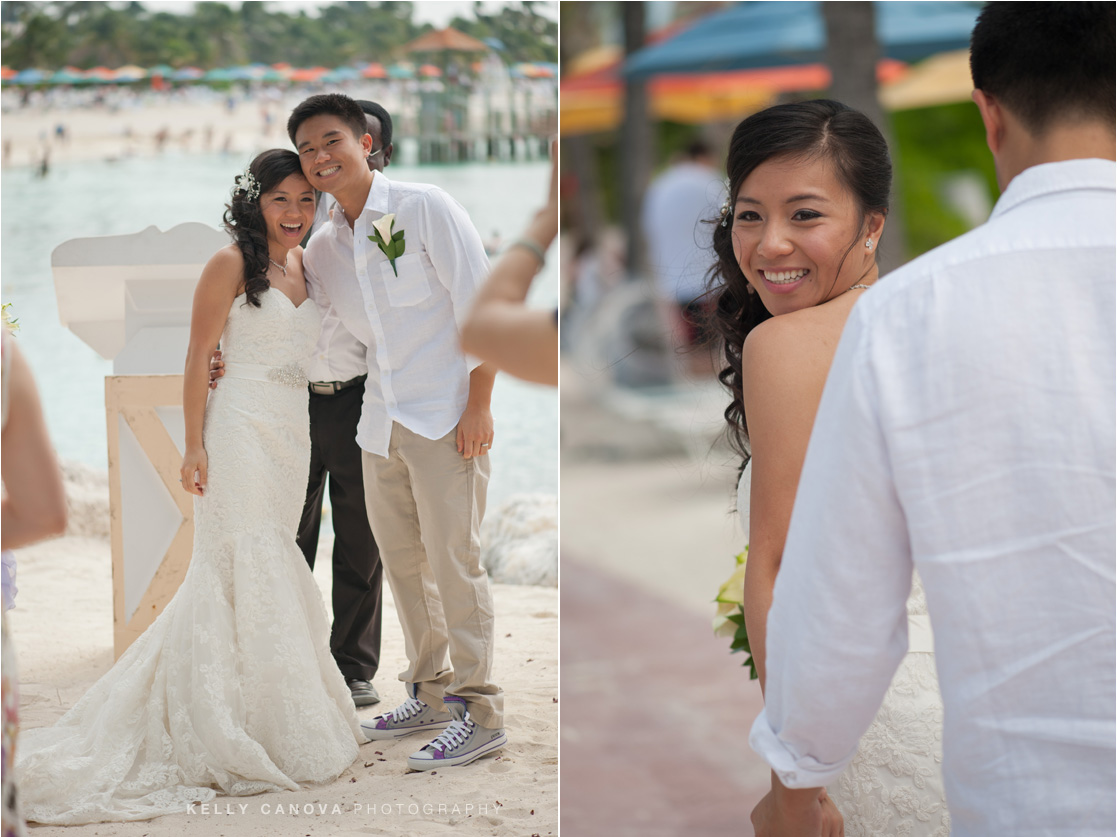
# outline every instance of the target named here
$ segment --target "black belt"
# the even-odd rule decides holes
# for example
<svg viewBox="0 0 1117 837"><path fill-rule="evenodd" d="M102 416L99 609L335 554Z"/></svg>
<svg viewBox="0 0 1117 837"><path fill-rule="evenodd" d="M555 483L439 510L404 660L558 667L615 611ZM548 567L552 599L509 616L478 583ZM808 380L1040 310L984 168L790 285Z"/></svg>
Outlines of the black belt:
<svg viewBox="0 0 1117 837"><path fill-rule="evenodd" d="M361 375L347 381L341 382L309 382L308 387L309 391L313 394L329 396L334 395L342 391L358 385L363 384L367 377L367 375Z"/></svg>

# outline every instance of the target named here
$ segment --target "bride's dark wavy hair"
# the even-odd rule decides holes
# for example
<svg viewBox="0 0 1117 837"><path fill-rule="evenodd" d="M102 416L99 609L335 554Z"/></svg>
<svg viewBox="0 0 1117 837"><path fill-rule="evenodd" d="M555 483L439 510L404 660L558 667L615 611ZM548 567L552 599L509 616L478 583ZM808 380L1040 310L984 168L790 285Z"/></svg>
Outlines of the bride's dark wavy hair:
<svg viewBox="0 0 1117 837"><path fill-rule="evenodd" d="M250 162L249 169L259 187L259 194L252 197L238 185L234 189L231 200L223 214L224 226L243 256L244 266L244 286L247 303L260 308L259 295L271 285L266 277L269 265L269 254L267 230L260 207L261 198L291 175L302 172L298 156L294 151L283 149L271 149L261 153Z"/></svg>
<svg viewBox="0 0 1117 837"><path fill-rule="evenodd" d="M726 164L729 204L727 226L721 226L722 217L713 220L713 245L716 261L711 270L708 293L712 299L711 327L722 343L725 366L717 376L733 397L725 412L728 441L746 464L750 456L747 422L742 396L742 347L749 332L772 315L763 304L759 295L751 291L734 253L732 238L734 202L745 179L762 163L780 157L808 161L819 157L831 161L839 181L854 197L860 212L859 233L843 255L839 270L860 237L866 216L871 212L888 213L892 168L887 145L878 128L863 114L833 100L814 100L774 106L748 117L737 126L731 139Z"/></svg>

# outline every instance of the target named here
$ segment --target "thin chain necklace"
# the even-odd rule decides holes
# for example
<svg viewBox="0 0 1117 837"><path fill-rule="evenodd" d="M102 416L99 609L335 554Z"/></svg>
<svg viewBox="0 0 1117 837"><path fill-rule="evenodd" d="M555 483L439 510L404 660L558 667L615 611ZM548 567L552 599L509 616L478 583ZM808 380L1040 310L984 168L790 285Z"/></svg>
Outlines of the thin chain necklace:
<svg viewBox="0 0 1117 837"><path fill-rule="evenodd" d="M289 252L285 259L285 263L281 265L269 257L268 260L271 264L277 267L282 271L284 276L287 277L287 269L289 262Z"/></svg>
<svg viewBox="0 0 1117 837"><path fill-rule="evenodd" d="M851 286L846 290L863 289L867 289L871 286L864 284L855 284Z"/></svg>

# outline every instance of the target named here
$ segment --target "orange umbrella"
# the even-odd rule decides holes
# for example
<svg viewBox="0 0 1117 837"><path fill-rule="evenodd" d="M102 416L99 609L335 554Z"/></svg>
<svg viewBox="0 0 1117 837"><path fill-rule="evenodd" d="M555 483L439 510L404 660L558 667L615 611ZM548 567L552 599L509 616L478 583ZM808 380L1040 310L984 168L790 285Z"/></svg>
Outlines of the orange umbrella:
<svg viewBox="0 0 1117 837"><path fill-rule="evenodd" d="M388 78L388 73L381 63L370 63L362 70L361 75L364 78Z"/></svg>
<svg viewBox="0 0 1117 837"><path fill-rule="evenodd" d="M0 69L0 80L6 81L9 80L18 74L16 71L6 66L2 66Z"/></svg>
<svg viewBox="0 0 1117 837"><path fill-rule="evenodd" d="M291 81L300 82L312 82L316 81L329 72L329 69L324 67L316 67L314 68L299 68L292 71L289 77Z"/></svg>
<svg viewBox="0 0 1117 837"><path fill-rule="evenodd" d="M418 72L421 76L428 77L439 77L442 75L442 71L436 66L429 64L425 64L419 67Z"/></svg>
<svg viewBox="0 0 1117 837"><path fill-rule="evenodd" d="M820 63L807 65L703 74L674 74L654 76L647 84L650 114L658 119L696 124L718 119L738 119L773 103L778 94L785 92L823 90L829 88L831 77L828 68ZM564 134L589 133L614 129L621 121L622 84L618 77L619 60L601 67L599 60L582 65L597 68L580 75L565 77L561 83L561 125ZM881 84L896 79L906 71L906 64L890 59L883 59L878 63L877 76Z"/></svg>
<svg viewBox="0 0 1117 837"><path fill-rule="evenodd" d="M421 36L404 47L405 52L429 52L452 51L477 52L490 50L487 45L473 37L450 27L440 30L434 30Z"/></svg>

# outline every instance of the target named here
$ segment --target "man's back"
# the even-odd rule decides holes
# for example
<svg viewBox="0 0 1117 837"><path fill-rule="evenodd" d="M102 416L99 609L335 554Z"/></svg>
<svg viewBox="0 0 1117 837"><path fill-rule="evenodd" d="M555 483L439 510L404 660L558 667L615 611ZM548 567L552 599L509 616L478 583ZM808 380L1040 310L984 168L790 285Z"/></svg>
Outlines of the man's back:
<svg viewBox="0 0 1117 837"><path fill-rule="evenodd" d="M912 559L923 580L935 632L937 660L945 706L944 769L955 834L1112 833L1114 811L1115 503L1115 245L1114 163L1080 160L1028 168L1010 184L988 224L886 278L853 314L867 324L861 341L897 499L906 523Z"/></svg>

